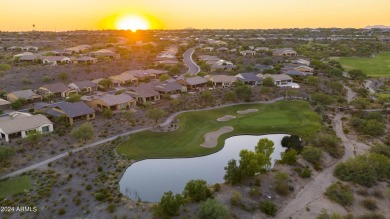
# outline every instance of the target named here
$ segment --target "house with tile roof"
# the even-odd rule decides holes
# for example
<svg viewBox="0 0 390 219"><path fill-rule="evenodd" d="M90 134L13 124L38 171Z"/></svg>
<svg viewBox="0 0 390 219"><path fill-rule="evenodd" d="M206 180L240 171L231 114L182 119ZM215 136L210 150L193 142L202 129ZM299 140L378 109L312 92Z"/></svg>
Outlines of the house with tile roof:
<svg viewBox="0 0 390 219"><path fill-rule="evenodd" d="M182 85L187 87L187 90L191 90L196 89L203 87L205 87L208 81L207 79L199 76L194 76L196 77L190 77L177 80L176 82Z"/></svg>
<svg viewBox="0 0 390 219"><path fill-rule="evenodd" d="M88 121L94 119L95 119L95 110L90 107L85 103L81 101L79 102L63 102L51 104L41 103L36 104L34 107L34 111L36 112L40 112L57 118L62 117L64 118L66 123L68 123L72 126L75 122L82 121Z"/></svg>
<svg viewBox="0 0 390 219"><path fill-rule="evenodd" d="M261 78L257 77L255 73L241 73L234 76L239 80L237 81L241 81L245 84L250 85L260 85L262 80Z"/></svg>
<svg viewBox="0 0 390 219"><path fill-rule="evenodd" d="M30 89L26 90L22 90L16 91L11 92L6 95L8 101L13 102L19 99L24 99L28 101L26 102L33 102L42 101L42 96L36 93Z"/></svg>
<svg viewBox="0 0 390 219"><path fill-rule="evenodd" d="M24 138L28 136L29 132L33 131L37 131L43 134L53 132L53 124L46 116L38 114L39 115L33 115L26 113L15 112L8 115L4 117L0 117L0 140L4 139L6 142L10 142L13 139Z"/></svg>
<svg viewBox="0 0 390 219"><path fill-rule="evenodd" d="M148 102L152 102L157 101L161 99L161 94L157 91L155 89L153 85L151 84L142 84L138 86L130 88L126 93L130 94L132 97L136 99L138 103L144 104Z"/></svg>
<svg viewBox="0 0 390 219"><path fill-rule="evenodd" d="M234 84L237 80L235 76L219 75L214 75L210 77L210 81L212 82L214 87L222 87L222 88L226 87L230 87L234 85Z"/></svg>
<svg viewBox="0 0 390 219"><path fill-rule="evenodd" d="M57 83L53 84L50 84L44 85L40 87L37 89L37 93L41 94L42 96L46 96L53 95L57 97L64 98L68 97L73 94L77 94L78 92L74 89L70 88L64 84L62 83Z"/></svg>
<svg viewBox="0 0 390 219"><path fill-rule="evenodd" d="M97 83L95 83L91 81L86 80L84 81L79 81L73 82L69 84L68 83L68 87L75 90L80 93L92 93L97 91L97 87L98 87Z"/></svg>
<svg viewBox="0 0 390 219"><path fill-rule="evenodd" d="M136 106L136 101L133 97L129 95L124 93L116 95L105 93L103 94L99 94L88 96L83 96L82 95L81 100L85 102L86 104L95 109L102 110L106 108L110 108L112 110L124 110L129 109L132 107Z"/></svg>

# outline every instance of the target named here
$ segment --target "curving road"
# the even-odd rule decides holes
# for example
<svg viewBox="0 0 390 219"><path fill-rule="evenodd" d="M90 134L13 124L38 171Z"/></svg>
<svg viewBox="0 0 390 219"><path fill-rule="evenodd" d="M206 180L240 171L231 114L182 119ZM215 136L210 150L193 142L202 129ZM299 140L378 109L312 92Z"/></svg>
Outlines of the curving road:
<svg viewBox="0 0 390 219"><path fill-rule="evenodd" d="M200 67L192 60L192 56L195 50L195 48L190 48L190 49L186 51L183 55L183 61L188 68L189 68L187 72L185 73L188 74L195 75L200 72Z"/></svg>

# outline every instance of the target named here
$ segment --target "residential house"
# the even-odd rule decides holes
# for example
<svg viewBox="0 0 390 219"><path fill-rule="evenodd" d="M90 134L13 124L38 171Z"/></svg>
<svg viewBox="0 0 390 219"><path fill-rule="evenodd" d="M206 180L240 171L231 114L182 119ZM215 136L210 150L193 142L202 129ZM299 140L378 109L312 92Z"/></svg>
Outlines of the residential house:
<svg viewBox="0 0 390 219"><path fill-rule="evenodd" d="M120 86L118 85L122 85L133 84L138 83L138 78L135 77L127 72L124 72L119 75L111 76L108 78L111 79L114 84L115 85Z"/></svg>
<svg viewBox="0 0 390 219"><path fill-rule="evenodd" d="M42 57L42 56L38 54L35 54L31 55L24 55L20 57L18 61L21 62L36 63L41 61Z"/></svg>
<svg viewBox="0 0 390 219"><path fill-rule="evenodd" d="M176 82L165 82L160 84L159 84L154 87L155 90L163 94L173 94L178 93L187 92L187 87L180 84Z"/></svg>
<svg viewBox="0 0 390 219"><path fill-rule="evenodd" d="M39 48L34 46L25 46L20 48L22 49L20 50L25 51L38 51Z"/></svg>
<svg viewBox="0 0 390 219"><path fill-rule="evenodd" d="M260 85L262 80L261 78L257 77L255 73L241 73L234 76L236 77L238 81L242 81L244 84L251 85Z"/></svg>
<svg viewBox="0 0 390 219"><path fill-rule="evenodd" d="M227 52L230 54L235 54L237 51L237 49L231 49Z"/></svg>
<svg viewBox="0 0 390 219"><path fill-rule="evenodd" d="M6 95L8 101L13 102L19 99L24 99L28 101L29 102L33 102L42 101L42 96L36 93L30 89L26 90L22 90L16 91L11 92Z"/></svg>
<svg viewBox="0 0 390 219"><path fill-rule="evenodd" d="M255 51L269 51L269 48L267 47L257 47L256 46Z"/></svg>
<svg viewBox="0 0 390 219"><path fill-rule="evenodd" d="M256 76L263 79L263 80L268 77L272 78L273 80L275 85L278 86L282 85L286 85L293 82L293 77L292 79L289 75L283 74L259 74Z"/></svg>
<svg viewBox="0 0 390 219"><path fill-rule="evenodd" d="M64 98L68 97L73 94L77 94L77 90L70 88L69 87L62 83L54 83L56 84L52 84L44 85L38 88L37 93L42 94L40 95L46 96L53 95L57 97Z"/></svg>
<svg viewBox="0 0 390 219"><path fill-rule="evenodd" d="M163 74L169 73L167 72L169 71L161 70L151 69L148 69L144 70L135 70L127 71L123 73L122 74L126 73L138 79L138 81L144 80L148 78L149 79L157 79Z"/></svg>
<svg viewBox="0 0 390 219"><path fill-rule="evenodd" d="M73 82L69 84L68 83L68 87L77 91L77 92L84 93L92 93L97 91L97 83L91 82L93 81L84 80L86 81L79 81Z"/></svg>
<svg viewBox="0 0 390 219"><path fill-rule="evenodd" d="M220 75L214 75L210 77L210 81L211 81L214 87L229 87L233 86L236 81L237 81L236 77L232 76Z"/></svg>
<svg viewBox="0 0 390 219"><path fill-rule="evenodd" d="M81 101L79 102L73 102L75 103L67 102L63 102L52 104L41 103L34 106L34 110L37 112L41 112L54 117L61 117L65 118L65 122L71 124L69 125L73 125L75 122L82 121L87 121L93 119L95 119L95 110L90 107L85 103Z"/></svg>
<svg viewBox="0 0 390 219"><path fill-rule="evenodd" d="M17 54L13 56L15 58L19 58L24 56L28 56L26 55L30 56L35 55L33 53L29 52L24 52Z"/></svg>
<svg viewBox="0 0 390 219"><path fill-rule="evenodd" d="M202 77L196 76L194 77L190 77L181 79L176 82L184 86L186 86L188 90L191 90L203 87L205 87L208 81L207 79Z"/></svg>
<svg viewBox="0 0 390 219"><path fill-rule="evenodd" d="M295 63L303 65L309 66L311 62L308 60L302 59L299 59L295 60Z"/></svg>
<svg viewBox="0 0 390 219"><path fill-rule="evenodd" d="M282 49L277 49L273 50L273 55L276 56L297 56L297 52L294 50L290 48L284 48Z"/></svg>
<svg viewBox="0 0 390 219"><path fill-rule="evenodd" d="M204 47L200 50L208 52L211 52L215 49L212 47Z"/></svg>
<svg viewBox="0 0 390 219"><path fill-rule="evenodd" d="M199 55L199 59L205 62L206 62L206 64L212 65L219 61L220 60L222 60L216 56L205 55L201 55L200 57Z"/></svg>
<svg viewBox="0 0 390 219"><path fill-rule="evenodd" d="M89 45L81 45L77 46L65 49L65 51L73 53L79 53L86 50L91 48L91 46Z"/></svg>
<svg viewBox="0 0 390 219"><path fill-rule="evenodd" d="M161 99L161 96L159 92L155 90L154 86L151 84L141 84L143 85L138 85L140 86L130 88L130 89L126 92L136 99L138 103L140 103L144 104L148 102L151 102L156 101Z"/></svg>
<svg viewBox="0 0 390 219"><path fill-rule="evenodd" d="M218 60L218 61L211 65L211 71L215 71L219 70L230 71L234 70L236 67L232 62L224 60Z"/></svg>
<svg viewBox="0 0 390 219"><path fill-rule="evenodd" d="M71 63L71 59L69 57L61 56L43 56L42 59L41 58L43 64L49 64L54 65L63 64L67 64Z"/></svg>
<svg viewBox="0 0 390 219"><path fill-rule="evenodd" d="M92 64L97 63L98 59L97 61L97 58L95 58L87 56L81 56L83 57L79 57L72 60L73 63L76 64Z"/></svg>
<svg viewBox="0 0 390 219"><path fill-rule="evenodd" d="M306 73L311 73L315 70L314 69L308 66L303 65L301 66L300 66L293 68L297 71L303 72Z"/></svg>
<svg viewBox="0 0 390 219"><path fill-rule="evenodd" d="M221 48L217 48L216 51L221 52L227 52L229 49L225 47L219 47Z"/></svg>
<svg viewBox="0 0 390 219"><path fill-rule="evenodd" d="M2 111L10 108L10 106L11 102L8 101L1 98L0 99L0 111Z"/></svg>
<svg viewBox="0 0 390 219"><path fill-rule="evenodd" d="M106 108L110 108L112 110L124 110L129 109L132 107L136 106L136 102L134 98L133 98L129 95L124 93L116 95L105 93L103 94L98 94L90 96L85 96L81 97L82 102L83 101L92 108L102 110Z"/></svg>
<svg viewBox="0 0 390 219"><path fill-rule="evenodd" d="M119 59L120 58L120 54L118 54L110 50L106 49L102 49L92 53L93 56L96 57L103 57L115 59Z"/></svg>
<svg viewBox="0 0 390 219"><path fill-rule="evenodd" d="M48 54L55 56L71 56L72 54L72 52L63 50L52 50L54 51L50 51Z"/></svg>
<svg viewBox="0 0 390 219"><path fill-rule="evenodd" d="M255 56L256 55L256 51L248 50L243 50L245 51L241 51L240 54L244 56Z"/></svg>
<svg viewBox="0 0 390 219"><path fill-rule="evenodd" d="M38 114L39 115L32 115L28 113L16 112L8 114L8 116L0 117L0 139L4 139L6 142L10 142L12 139L19 138L26 138L31 131L37 131L43 134L48 133L53 131L53 124L46 116Z"/></svg>
<svg viewBox="0 0 390 219"><path fill-rule="evenodd" d="M16 46L10 46L12 47L8 47L7 50L8 51L12 51L21 50L21 48Z"/></svg>
<svg viewBox="0 0 390 219"><path fill-rule="evenodd" d="M160 60L162 61L157 61L154 63L159 64L160 64L172 66L179 64L179 61L175 60Z"/></svg>

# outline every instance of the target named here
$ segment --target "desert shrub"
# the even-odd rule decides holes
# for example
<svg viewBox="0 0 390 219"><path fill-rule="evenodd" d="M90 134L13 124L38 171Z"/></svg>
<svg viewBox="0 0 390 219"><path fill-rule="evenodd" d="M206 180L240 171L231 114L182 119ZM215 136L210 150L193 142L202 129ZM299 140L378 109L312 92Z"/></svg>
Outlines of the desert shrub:
<svg viewBox="0 0 390 219"><path fill-rule="evenodd" d="M327 209L323 209L316 219L343 219L345 218L341 215L336 213L328 214L329 213L325 210Z"/></svg>
<svg viewBox="0 0 390 219"><path fill-rule="evenodd" d="M303 178L310 178L312 173L311 169L309 168L304 168L299 172L299 176Z"/></svg>
<svg viewBox="0 0 390 219"><path fill-rule="evenodd" d="M306 147L305 147L301 154L302 154L302 157L307 161L315 165L316 165L321 162L322 154L322 150L319 148L314 147L310 146Z"/></svg>
<svg viewBox="0 0 390 219"><path fill-rule="evenodd" d="M116 210L116 206L113 204L109 204L107 208L107 211L111 213L115 212Z"/></svg>
<svg viewBox="0 0 390 219"><path fill-rule="evenodd" d="M231 205L236 206L237 206L241 203L242 197L241 193L237 191L235 191L232 196L230 200Z"/></svg>
<svg viewBox="0 0 390 219"><path fill-rule="evenodd" d="M280 163L289 165L293 165L296 164L297 160L297 151L293 149L289 149L291 150L287 150L283 153L282 154L282 158L280 162Z"/></svg>
<svg viewBox="0 0 390 219"><path fill-rule="evenodd" d="M275 187L274 187L276 192L280 195L286 196L287 195L290 193L290 189L288 183L289 177L287 173L283 172L279 172L275 175L274 179L275 183Z"/></svg>
<svg viewBox="0 0 390 219"><path fill-rule="evenodd" d="M95 199L98 201L104 201L106 199L106 195L103 193L99 192L95 194Z"/></svg>
<svg viewBox="0 0 390 219"><path fill-rule="evenodd" d="M228 207L222 204L218 201L214 199L208 199L204 202L201 202L198 215L200 219L226 219L230 218L229 212Z"/></svg>
<svg viewBox="0 0 390 219"><path fill-rule="evenodd" d="M387 179L390 175L390 159L383 155L372 153L360 155L350 159L345 162L337 164L334 171L334 175L340 179L344 181L351 181L359 184L365 186L370 187L378 181Z"/></svg>
<svg viewBox="0 0 390 219"><path fill-rule="evenodd" d="M351 190L348 186L341 184L343 183L337 182L336 182L326 189L326 191L324 194L331 200L343 206L348 206L352 204L353 200L354 200L352 191Z"/></svg>
<svg viewBox="0 0 390 219"><path fill-rule="evenodd" d="M277 208L276 204L271 201L261 201L259 205L260 207L261 212L265 213L266 214L271 216L275 216L277 212Z"/></svg>
<svg viewBox="0 0 390 219"><path fill-rule="evenodd" d="M66 212L67 211L63 208L60 208L58 211L58 215L64 215Z"/></svg>
<svg viewBox="0 0 390 219"><path fill-rule="evenodd" d="M357 217L357 219L386 219L386 217L379 213L367 213L369 214L365 214Z"/></svg>
<svg viewBox="0 0 390 219"><path fill-rule="evenodd" d="M221 189L221 185L218 183L216 183L216 185L215 183L213 187L215 192L219 192Z"/></svg>
<svg viewBox="0 0 390 219"><path fill-rule="evenodd" d="M261 195L261 192L258 187L253 187L251 188L250 189L249 194L252 198L253 197Z"/></svg>
<svg viewBox="0 0 390 219"><path fill-rule="evenodd" d="M360 203L363 207L367 209L367 210L374 211L378 209L378 207L375 200L374 200L370 198L365 198L367 199L363 199Z"/></svg>

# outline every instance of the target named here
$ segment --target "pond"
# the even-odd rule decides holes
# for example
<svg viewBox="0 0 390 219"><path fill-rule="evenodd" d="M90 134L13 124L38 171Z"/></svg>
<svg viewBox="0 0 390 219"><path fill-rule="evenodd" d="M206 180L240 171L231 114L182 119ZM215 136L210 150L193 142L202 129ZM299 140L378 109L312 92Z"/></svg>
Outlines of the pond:
<svg viewBox="0 0 390 219"><path fill-rule="evenodd" d="M281 141L283 137L289 135L283 134L272 134L268 135L263 135L259 136L245 135L236 136L226 139L223 149L213 154L201 157L189 158L161 159L150 159L137 162L131 165L125 172L120 182L120 192L133 200L139 200L153 202L159 202L164 192L172 191L174 194L182 192L187 182L193 179L204 179L208 184L223 183L225 172L224 168L227 164L229 160L234 159L239 160L239 154L241 150L246 149L254 151L258 141L262 138L267 138L273 141L275 149L272 155L272 164L280 158L280 153L286 149L281 146Z"/></svg>

